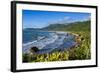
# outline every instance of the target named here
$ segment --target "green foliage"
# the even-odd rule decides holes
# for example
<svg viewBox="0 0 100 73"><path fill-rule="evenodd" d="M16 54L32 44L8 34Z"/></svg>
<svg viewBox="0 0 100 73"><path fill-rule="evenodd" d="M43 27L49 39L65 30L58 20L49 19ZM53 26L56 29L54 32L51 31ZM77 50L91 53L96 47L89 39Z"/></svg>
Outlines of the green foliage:
<svg viewBox="0 0 100 73"><path fill-rule="evenodd" d="M90 47L91 49L90 44L90 34L89 33L91 32L77 32L77 34L79 34L83 36L84 40L82 40L80 45L77 47L72 48L74 49L69 50L69 60L78 60L76 59L80 60L89 59L91 58L91 55L90 50L91 52ZM74 33L75 33L75 32L74 31Z"/></svg>
<svg viewBox="0 0 100 73"><path fill-rule="evenodd" d="M25 53L22 55L23 61L24 62L32 62L33 59L36 59L36 55L34 55L29 53Z"/></svg>
<svg viewBox="0 0 100 73"><path fill-rule="evenodd" d="M23 54L23 62L45 62L56 61L60 61L75 60L82 60L91 59L91 46L90 48L91 41L90 26L90 21L87 21L83 22L72 23L69 25L60 25L60 29L59 27L55 25L54 27L53 24L51 28L51 26L47 28L44 29L55 30L59 31L57 30L69 32L73 34L73 35L76 34L79 36L75 36L75 41L79 44L74 47L67 49L69 50L59 51L53 51L52 53L42 54L34 54L36 53L31 54L29 53Z"/></svg>
<svg viewBox="0 0 100 73"><path fill-rule="evenodd" d="M37 53L36 58L31 58L35 55L26 54L23 54L23 62L43 62L56 61L64 61L68 60L69 56L69 55L68 51L64 51L58 52L57 51L49 54L48 53L46 54L38 54Z"/></svg>
<svg viewBox="0 0 100 73"><path fill-rule="evenodd" d="M72 30L77 31L81 31L79 30L84 31L89 31L90 29L90 21L84 21L82 22L77 22L73 23L61 24L52 24L48 26L43 28L42 30L46 30L57 31L74 31Z"/></svg>

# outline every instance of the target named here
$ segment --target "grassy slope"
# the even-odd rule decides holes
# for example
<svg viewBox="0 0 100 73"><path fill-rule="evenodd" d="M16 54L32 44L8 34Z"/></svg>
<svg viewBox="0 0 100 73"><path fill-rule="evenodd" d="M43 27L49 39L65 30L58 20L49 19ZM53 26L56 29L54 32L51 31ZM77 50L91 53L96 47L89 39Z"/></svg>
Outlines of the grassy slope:
<svg viewBox="0 0 100 73"><path fill-rule="evenodd" d="M34 54L32 55L28 54L24 54L23 57L23 62L40 62L55 61L59 61L74 60L82 60L89 59L91 58L90 45L91 42L90 39L91 41L90 36L91 38L90 33L90 21L84 21L86 22L81 22L73 23L69 25L61 25L61 23L58 27L58 24L53 26L54 25L50 25L50 26L43 29L47 30L52 30L50 29L58 31L61 30L59 31L64 31L68 32L68 31L72 33L78 34L80 36L76 37L76 41L78 41L81 43L76 47L74 47L69 50L61 51L58 52L58 51L52 53L39 55L38 53L38 55Z"/></svg>
<svg viewBox="0 0 100 73"><path fill-rule="evenodd" d="M90 59L91 57L90 47L91 48L90 46L91 42L90 36L91 38L90 29L90 21L85 21L87 22L80 22L75 24L75 27L74 25L72 26L67 27L70 29L66 29L69 31L76 34L81 35L79 36L85 40L81 40L81 44L77 47L72 48L74 49L69 50L69 58L70 60L74 60L79 59L79 60L84 59Z"/></svg>
<svg viewBox="0 0 100 73"><path fill-rule="evenodd" d="M60 31L58 30L63 31L81 31L79 30L83 31L87 31L88 30L89 32L90 28L90 21L86 21L82 22L78 22L66 24L52 24L42 29L45 30L55 30Z"/></svg>

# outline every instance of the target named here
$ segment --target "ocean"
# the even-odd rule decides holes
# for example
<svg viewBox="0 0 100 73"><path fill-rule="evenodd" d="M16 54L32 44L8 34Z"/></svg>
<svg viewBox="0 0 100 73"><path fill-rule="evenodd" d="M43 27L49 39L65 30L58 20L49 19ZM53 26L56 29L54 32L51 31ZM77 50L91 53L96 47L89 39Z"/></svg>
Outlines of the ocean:
<svg viewBox="0 0 100 73"><path fill-rule="evenodd" d="M51 52L55 50L57 51L58 50L63 50L71 47L77 44L74 40L75 39L74 36L66 32L67 33L63 32L59 32L49 31L44 31L40 30L42 31L38 30L23 30L23 44L22 42L23 46L23 50L22 48L23 53L29 52L29 49L32 47L36 47L40 50L36 53L42 54Z"/></svg>
<svg viewBox="0 0 100 73"><path fill-rule="evenodd" d="M23 30L23 44L37 40L38 40L39 37L44 37L44 36L48 38L52 36L50 35L53 33L49 32L49 33L45 31L35 30L31 30L25 29L27 30Z"/></svg>

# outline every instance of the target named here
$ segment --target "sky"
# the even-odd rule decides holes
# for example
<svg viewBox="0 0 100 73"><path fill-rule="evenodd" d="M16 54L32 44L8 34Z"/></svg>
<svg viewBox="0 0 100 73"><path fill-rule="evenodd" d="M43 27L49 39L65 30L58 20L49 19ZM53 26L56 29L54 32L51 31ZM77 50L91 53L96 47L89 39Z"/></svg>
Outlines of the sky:
<svg viewBox="0 0 100 73"><path fill-rule="evenodd" d="M82 13L76 12L63 12L49 11L43 11L29 10L23 10L22 12L22 16L23 28L42 28L47 26L51 24L58 23L69 23L79 21L85 21L90 19L91 15L90 13L84 13L80 12Z"/></svg>

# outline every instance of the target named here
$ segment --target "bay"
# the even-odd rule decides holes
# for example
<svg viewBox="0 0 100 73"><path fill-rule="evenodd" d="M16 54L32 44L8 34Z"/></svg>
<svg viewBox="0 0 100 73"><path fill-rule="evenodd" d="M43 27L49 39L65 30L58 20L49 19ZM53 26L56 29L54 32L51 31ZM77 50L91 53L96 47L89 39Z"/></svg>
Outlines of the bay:
<svg viewBox="0 0 100 73"><path fill-rule="evenodd" d="M74 39L75 36L66 32L54 31L44 31L40 30L42 31L38 30L24 30L23 33L23 51L22 49L23 53L29 52L29 49L32 47L36 47L40 50L36 53L42 54L47 53L49 53L53 51L62 50L70 48L73 46L75 46L77 43L74 41L75 37Z"/></svg>

